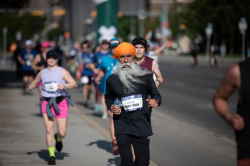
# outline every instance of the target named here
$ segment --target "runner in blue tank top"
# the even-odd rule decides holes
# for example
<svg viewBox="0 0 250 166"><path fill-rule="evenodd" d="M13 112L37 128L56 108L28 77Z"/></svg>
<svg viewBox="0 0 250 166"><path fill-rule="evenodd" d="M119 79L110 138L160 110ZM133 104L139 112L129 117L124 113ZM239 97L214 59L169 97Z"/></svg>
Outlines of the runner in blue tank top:
<svg viewBox="0 0 250 166"><path fill-rule="evenodd" d="M102 40L100 47L101 47L101 50L94 55L94 62L95 68L100 69L101 58L105 57L106 56L111 54L110 50L109 49L109 42L106 40ZM96 95L95 97L96 101L95 108L96 111L103 111L103 104L101 104L101 96L100 89L102 89L104 81L104 78L102 78L99 85L95 84L94 83L96 92L95 95ZM94 77L95 80L96 76L96 74Z"/></svg>
<svg viewBox="0 0 250 166"><path fill-rule="evenodd" d="M103 104L103 117L104 119L107 118L107 108L105 102L105 96L104 96L106 92L106 79L111 75L113 70L116 66L118 61L115 59L114 55L114 51L116 47L120 44L120 42L118 38L114 38L109 41L109 46L111 50L111 52L110 56L106 56L101 59L100 70L97 77L96 77L95 81L97 84L101 84L100 83L101 78L104 78L103 84L102 88L100 88L102 104ZM110 132L112 140L113 152L114 155L119 154L116 138L114 134L114 130L113 115L109 110L108 112L111 118L110 119Z"/></svg>
<svg viewBox="0 0 250 166"><path fill-rule="evenodd" d="M82 63L83 69L81 75L82 75L81 80L82 86L83 84L83 89L82 94L83 92L83 98L84 106L87 107L88 107L88 101L90 97L90 95L92 91L92 79L91 77L94 73L93 69L89 67L89 64L93 64L94 62L94 60L93 53L92 55L89 51L89 46L88 41L85 41L81 43L81 51L82 51L80 63ZM95 65L91 65L93 66ZM95 70L95 67L94 68Z"/></svg>
<svg viewBox="0 0 250 166"><path fill-rule="evenodd" d="M22 64L22 68L23 84L23 93L24 95L27 94L26 90L26 86L33 81L35 74L31 67L35 57L37 54L37 53L33 48L33 42L31 40L27 40L25 43L26 49L21 50L17 58L20 63Z"/></svg>

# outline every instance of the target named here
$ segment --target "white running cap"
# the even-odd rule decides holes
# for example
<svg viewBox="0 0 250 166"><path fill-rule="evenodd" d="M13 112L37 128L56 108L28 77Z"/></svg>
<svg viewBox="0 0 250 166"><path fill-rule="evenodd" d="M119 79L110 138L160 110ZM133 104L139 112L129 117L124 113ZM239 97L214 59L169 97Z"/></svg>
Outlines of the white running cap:
<svg viewBox="0 0 250 166"><path fill-rule="evenodd" d="M33 44L32 40L26 40L25 45L28 46Z"/></svg>

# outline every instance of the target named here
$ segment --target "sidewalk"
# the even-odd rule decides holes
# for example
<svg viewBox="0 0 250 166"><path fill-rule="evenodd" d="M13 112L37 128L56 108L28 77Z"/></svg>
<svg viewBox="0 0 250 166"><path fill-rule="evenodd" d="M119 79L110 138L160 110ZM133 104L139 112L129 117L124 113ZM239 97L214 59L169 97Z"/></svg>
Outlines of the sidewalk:
<svg viewBox="0 0 250 166"><path fill-rule="evenodd" d="M12 166L16 165L25 166L30 165L35 166L42 165L46 165L49 157L45 141L45 129L41 115L39 111L39 101L37 88L33 91L33 95L25 96L22 95L21 82L16 82L15 79L6 78L15 72L3 73L2 69L0 72L1 79L0 84L0 89L1 97L0 102L1 106L0 113L1 111L0 122L0 166ZM117 165L121 164L119 155L113 156L112 151L111 142L105 137L85 122L80 115L79 110L76 108L71 107L69 112L67 136L63 139L64 147L61 153L56 152L56 165L75 166L82 166ZM3 84L3 78L9 80L8 84Z"/></svg>
<svg viewBox="0 0 250 166"><path fill-rule="evenodd" d="M169 50L163 55L159 56L159 62L163 61L164 62L173 62L171 63L177 62L181 63L180 62L188 64L190 64L191 56L192 55L178 55L175 51L171 50ZM219 56L217 58L218 62L218 66L230 66L237 63L238 62L242 60L242 58L240 57L226 57L224 61L222 62ZM209 65L209 57L198 55L197 59L198 63L198 67L200 65Z"/></svg>

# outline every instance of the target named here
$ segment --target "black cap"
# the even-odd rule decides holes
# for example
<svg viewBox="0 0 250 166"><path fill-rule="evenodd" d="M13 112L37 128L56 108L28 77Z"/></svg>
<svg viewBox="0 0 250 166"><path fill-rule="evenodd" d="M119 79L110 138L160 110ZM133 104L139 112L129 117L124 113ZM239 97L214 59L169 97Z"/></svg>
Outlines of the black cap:
<svg viewBox="0 0 250 166"><path fill-rule="evenodd" d="M147 42L144 38L140 37L135 38L132 42L132 45L137 46L135 45L140 44L144 46L146 52L147 50Z"/></svg>
<svg viewBox="0 0 250 166"><path fill-rule="evenodd" d="M58 55L56 51L55 50L51 50L49 51L48 51L46 55L46 59L51 58L58 59Z"/></svg>
<svg viewBox="0 0 250 166"><path fill-rule="evenodd" d="M109 41L105 39L103 40L102 40L101 44L109 44Z"/></svg>

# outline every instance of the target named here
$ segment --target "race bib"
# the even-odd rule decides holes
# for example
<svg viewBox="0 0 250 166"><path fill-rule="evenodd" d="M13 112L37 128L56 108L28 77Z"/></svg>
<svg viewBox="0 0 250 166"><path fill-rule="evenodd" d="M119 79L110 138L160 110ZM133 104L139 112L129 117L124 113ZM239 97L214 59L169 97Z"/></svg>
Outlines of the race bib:
<svg viewBox="0 0 250 166"><path fill-rule="evenodd" d="M141 94L137 95L134 95L121 98L121 101L125 110L125 111L130 112L130 111L134 111L142 109L143 105L142 96Z"/></svg>
<svg viewBox="0 0 250 166"><path fill-rule="evenodd" d="M81 81L82 84L86 84L89 83L89 78L87 76L83 76L80 81Z"/></svg>
<svg viewBox="0 0 250 166"><path fill-rule="evenodd" d="M44 85L46 91L49 92L56 92L58 89L58 83L54 82L45 82Z"/></svg>
<svg viewBox="0 0 250 166"><path fill-rule="evenodd" d="M29 60L27 60L26 63L27 66L31 66L32 64L33 63Z"/></svg>

